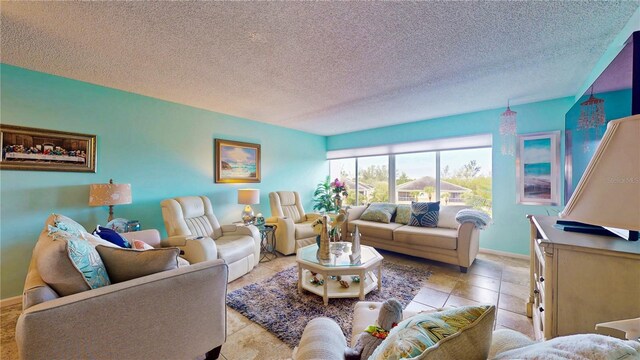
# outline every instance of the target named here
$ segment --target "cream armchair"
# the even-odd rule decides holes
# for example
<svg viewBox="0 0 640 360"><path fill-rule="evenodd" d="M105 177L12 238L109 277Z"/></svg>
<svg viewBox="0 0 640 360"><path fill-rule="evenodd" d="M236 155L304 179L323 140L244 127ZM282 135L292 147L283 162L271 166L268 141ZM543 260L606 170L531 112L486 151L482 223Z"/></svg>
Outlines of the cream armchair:
<svg viewBox="0 0 640 360"><path fill-rule="evenodd" d="M270 206L272 217L267 220L268 223L276 224L276 250L283 254L287 255L295 253L298 248L314 243L316 237L310 224L321 215L314 213L305 213L298 192L286 191L279 191L269 193Z"/></svg>
<svg viewBox="0 0 640 360"><path fill-rule="evenodd" d="M252 226L220 225L212 210L211 200L204 196L191 196L164 200L161 204L164 223L169 237L162 240L162 246L175 246L181 249L184 254L180 255L192 264L217 258L225 260L229 268L229 283L252 270L259 263L261 238L258 229Z"/></svg>

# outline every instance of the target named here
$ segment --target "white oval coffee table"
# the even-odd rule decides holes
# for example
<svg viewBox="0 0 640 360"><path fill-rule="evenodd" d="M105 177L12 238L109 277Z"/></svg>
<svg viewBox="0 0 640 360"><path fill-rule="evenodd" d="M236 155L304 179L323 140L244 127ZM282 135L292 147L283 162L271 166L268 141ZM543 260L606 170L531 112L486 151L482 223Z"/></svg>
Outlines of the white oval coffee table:
<svg viewBox="0 0 640 360"><path fill-rule="evenodd" d="M296 256L298 267L298 292L305 290L323 297L324 304L328 305L328 298L346 298L357 297L361 300L365 300L365 296L377 286L381 290L382 257L373 247L361 245L360 259L351 260L351 242L333 242L330 247L330 260L319 260L317 256L318 246L314 244L298 249ZM316 285L311 283L313 276L311 272L321 275L324 281L323 285ZM334 276L341 276L350 286L346 288L342 287L338 281L330 278ZM360 283L356 282L351 278L355 275L360 277ZM377 274L373 273L377 269Z"/></svg>

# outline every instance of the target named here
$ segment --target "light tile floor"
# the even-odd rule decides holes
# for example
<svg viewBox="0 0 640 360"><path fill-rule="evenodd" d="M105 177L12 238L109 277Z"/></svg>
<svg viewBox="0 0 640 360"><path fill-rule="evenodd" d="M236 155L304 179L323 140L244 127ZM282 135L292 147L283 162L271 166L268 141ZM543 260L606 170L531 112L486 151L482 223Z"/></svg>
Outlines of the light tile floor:
<svg viewBox="0 0 640 360"><path fill-rule="evenodd" d="M517 330L533 338L533 327L531 319L524 316L529 283L529 260L485 254L480 254L467 274L460 273L459 268L455 266L394 253L380 251L384 257L408 265L427 267L432 273L407 308L415 310L431 309L440 307L470 305L481 303L490 303L498 305L496 328L508 328ZM226 342L223 346L221 359L231 360L238 359L286 359L290 357L291 349L266 330L246 318L233 309L228 308L227 325L228 336ZM259 264L253 271L229 284L228 288L229 292L255 282L272 277L276 273L295 264L295 256L281 256L271 261ZM0 312L2 323L1 348L0 359L18 359L13 331L20 309L19 305L2 308Z"/></svg>

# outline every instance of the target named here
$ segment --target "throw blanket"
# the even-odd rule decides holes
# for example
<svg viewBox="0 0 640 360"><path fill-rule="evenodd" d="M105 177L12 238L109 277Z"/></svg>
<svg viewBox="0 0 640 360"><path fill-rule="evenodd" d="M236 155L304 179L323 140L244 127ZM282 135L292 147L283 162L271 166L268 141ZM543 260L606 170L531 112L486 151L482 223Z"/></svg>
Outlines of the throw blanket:
<svg viewBox="0 0 640 360"><path fill-rule="evenodd" d="M480 229L484 229L487 225L491 224L492 220L490 216L482 211L471 209L463 209L458 212L455 219L459 223L470 222L474 223L476 227Z"/></svg>

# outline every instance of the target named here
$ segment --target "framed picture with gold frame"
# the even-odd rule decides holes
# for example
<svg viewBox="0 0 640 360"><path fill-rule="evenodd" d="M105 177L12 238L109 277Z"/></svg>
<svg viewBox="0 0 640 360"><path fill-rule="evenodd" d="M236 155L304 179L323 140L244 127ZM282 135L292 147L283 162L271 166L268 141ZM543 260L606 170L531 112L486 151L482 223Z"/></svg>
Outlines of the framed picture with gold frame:
<svg viewBox="0 0 640 360"><path fill-rule="evenodd" d="M0 160L0 169L5 170L58 171L79 172L96 172L96 135L83 134L77 133L26 127L12 125L0 124L0 147L2 151L2 156Z"/></svg>
<svg viewBox="0 0 640 360"><path fill-rule="evenodd" d="M215 183L257 183L261 181L261 146L257 144L241 142L219 139L215 139Z"/></svg>

